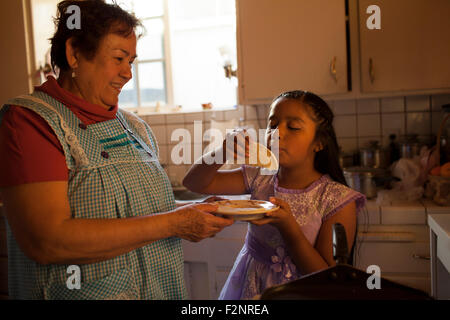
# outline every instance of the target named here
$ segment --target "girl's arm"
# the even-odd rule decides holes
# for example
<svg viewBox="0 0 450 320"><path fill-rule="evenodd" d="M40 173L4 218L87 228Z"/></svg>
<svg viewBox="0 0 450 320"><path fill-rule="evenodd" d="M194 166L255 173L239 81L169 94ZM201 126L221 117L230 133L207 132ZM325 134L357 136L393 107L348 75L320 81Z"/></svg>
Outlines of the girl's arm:
<svg viewBox="0 0 450 320"><path fill-rule="evenodd" d="M325 269L336 264L333 258L332 241L332 228L335 223L341 223L345 228L349 249L352 247L356 230L356 206L354 201L350 203L332 216L323 222L317 238L315 247L310 244L290 211L289 205L280 199L271 198L272 202L280 206L280 210L273 212L267 214L268 218L253 221L252 224L261 225L270 223L276 226L282 235L290 255L301 274L305 275Z"/></svg>
<svg viewBox="0 0 450 320"><path fill-rule="evenodd" d="M1 194L8 222L21 249L27 256L41 264L77 264L92 263L107 260L158 240L173 236L193 241L197 241L212 236L226 226L230 225L234 222L229 219L224 219L209 213L214 211L218 207L207 203L182 207L164 214L146 215L120 219L114 218L106 219L73 219L67 195L67 181L53 181L27 184L2 189Z"/></svg>
<svg viewBox="0 0 450 320"><path fill-rule="evenodd" d="M188 172L183 180L183 185L190 190L201 194L224 195L245 194L246 190L242 168L239 168L231 170L219 170L225 162L226 158L225 150L226 150L225 140L222 147L205 155L195 162ZM216 153L221 154L221 163L212 163L211 159L216 159Z"/></svg>

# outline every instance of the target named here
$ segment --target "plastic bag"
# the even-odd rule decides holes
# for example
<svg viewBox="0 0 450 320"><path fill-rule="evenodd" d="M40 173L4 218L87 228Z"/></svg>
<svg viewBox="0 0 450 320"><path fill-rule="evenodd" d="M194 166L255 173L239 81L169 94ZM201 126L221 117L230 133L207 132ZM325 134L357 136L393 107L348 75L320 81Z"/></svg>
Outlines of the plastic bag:
<svg viewBox="0 0 450 320"><path fill-rule="evenodd" d="M421 168L419 157L415 157L414 159L401 158L391 166L391 175L400 179L400 181L394 182L392 190L382 190L377 193L377 205L390 205L392 201L415 201L422 198L424 191L422 179L422 166Z"/></svg>

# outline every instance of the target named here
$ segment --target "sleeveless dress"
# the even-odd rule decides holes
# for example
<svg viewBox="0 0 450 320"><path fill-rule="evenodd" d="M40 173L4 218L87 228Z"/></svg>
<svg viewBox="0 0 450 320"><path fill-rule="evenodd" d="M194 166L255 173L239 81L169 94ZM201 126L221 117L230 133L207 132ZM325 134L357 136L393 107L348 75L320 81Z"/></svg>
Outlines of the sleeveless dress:
<svg viewBox="0 0 450 320"><path fill-rule="evenodd" d="M66 163L69 171L68 196L72 218L77 219L119 219L144 215L152 215L172 210L176 207L173 192L168 177L158 161L158 149L156 140L149 126L132 113L119 109L114 119L87 125L83 124L69 109L46 93L36 91L31 95L24 95L8 101L0 111L0 123L5 111L12 105L20 106L30 109L40 115L50 125L64 149ZM81 289L69 289L67 282L71 275L68 271L69 265L42 265L26 257L17 243L9 225L7 225L8 263L8 280L10 297L14 299L183 299L187 297L183 274L183 258L181 239L173 237L160 240L117 257L96 263L79 265L81 278ZM44 220L41 227L45 228Z"/></svg>
<svg viewBox="0 0 450 320"><path fill-rule="evenodd" d="M259 294L267 288L295 280L302 276L289 256L281 235L275 227L271 225L256 226L249 223L244 245L237 257L229 276L220 294L219 299L229 300L250 299ZM282 199L288 203L296 220L308 241L314 246L322 223L352 201L356 201L356 214L365 206L365 196L343 185L332 180L328 175L324 175L305 189L286 189L279 186L277 176L261 174L260 168L243 165L243 171L247 192L251 194L251 199L267 200L272 196Z"/></svg>

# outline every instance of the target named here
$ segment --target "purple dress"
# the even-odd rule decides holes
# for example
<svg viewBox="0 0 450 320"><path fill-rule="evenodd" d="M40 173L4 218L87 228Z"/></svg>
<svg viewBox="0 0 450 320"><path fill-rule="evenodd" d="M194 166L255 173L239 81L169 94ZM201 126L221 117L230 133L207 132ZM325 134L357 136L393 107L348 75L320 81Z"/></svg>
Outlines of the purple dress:
<svg viewBox="0 0 450 320"><path fill-rule="evenodd" d="M284 242L277 228L271 225L258 226L249 224L245 242L243 247L238 255L228 278L218 299L232 300L245 299L251 299L269 287L285 283L299 278L301 275L288 255ZM358 192L332 180L328 175L324 175L305 189L286 189L278 186L278 180L276 175L260 175L260 168L243 165L244 179L248 193L251 193L251 199L267 200L272 196L282 199L288 203L296 220L308 241L314 246L322 223L349 203L355 200L357 215L366 202L365 196Z"/></svg>

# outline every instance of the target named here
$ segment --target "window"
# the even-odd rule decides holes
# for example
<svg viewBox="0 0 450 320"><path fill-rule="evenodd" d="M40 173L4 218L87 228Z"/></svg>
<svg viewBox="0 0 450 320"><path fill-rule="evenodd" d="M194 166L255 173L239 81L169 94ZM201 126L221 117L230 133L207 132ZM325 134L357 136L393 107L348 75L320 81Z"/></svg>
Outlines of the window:
<svg viewBox="0 0 450 320"><path fill-rule="evenodd" d="M123 89L119 99L119 106L126 108L149 108L153 109L157 103L170 106L181 105L183 111L201 110L201 103L210 103L218 107L231 107L236 105L237 95L237 79L227 79L223 68L225 61L236 67L236 35L235 0L107 0L111 3L115 2L124 9L134 13L143 23L146 29L146 33L138 42L137 52L138 56L133 65L133 78Z"/></svg>
<svg viewBox="0 0 450 320"><path fill-rule="evenodd" d="M168 84L166 80L166 67L167 63L165 51L165 44L167 41L165 38L165 27L167 19L165 13L163 0L122 0L114 1L110 0L109 3L116 2L124 9L135 13L137 17L141 19L146 31L145 35L138 41L137 50L138 58L132 67L133 79L128 82L123 89L119 97L119 105L124 108L136 108L144 106L154 106L158 101L164 104L170 101L167 94Z"/></svg>

